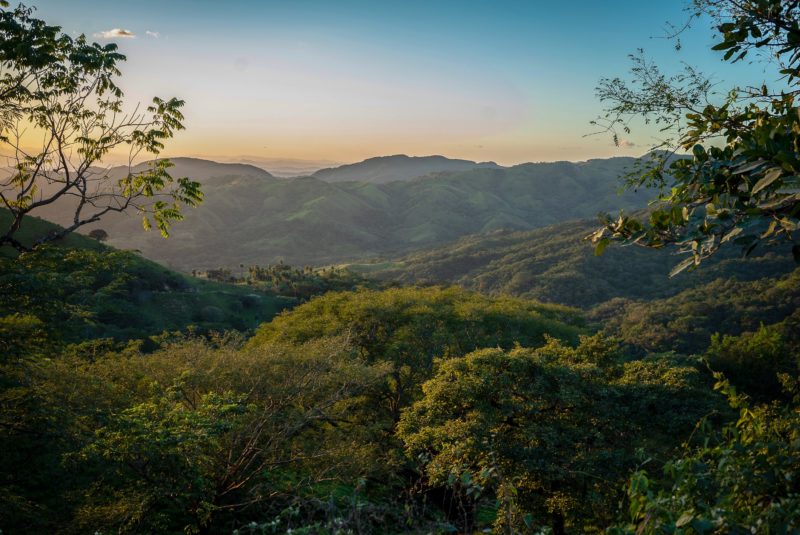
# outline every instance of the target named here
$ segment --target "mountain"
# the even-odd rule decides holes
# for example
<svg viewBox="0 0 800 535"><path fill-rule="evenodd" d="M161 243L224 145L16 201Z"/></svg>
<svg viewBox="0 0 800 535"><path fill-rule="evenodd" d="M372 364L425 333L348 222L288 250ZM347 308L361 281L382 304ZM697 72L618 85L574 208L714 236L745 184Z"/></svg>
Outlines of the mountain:
<svg viewBox="0 0 800 535"><path fill-rule="evenodd" d="M311 176L329 182L337 182L352 181L383 184L395 181L405 181L433 173L448 172L456 172L477 169L501 169L502 167L493 162L487 162L477 163L472 161L448 158L441 156L412 157L405 155L388 156L371 158L358 163L319 170Z"/></svg>
<svg viewBox="0 0 800 535"><path fill-rule="evenodd" d="M215 182L233 180L240 178L254 178L267 180L275 178L272 174L262 168L246 163L223 163L197 158L178 157L169 159L175 166L171 171L172 177L187 176L204 184ZM117 167L110 170L110 174L114 176L127 171L127 167ZM146 168L147 162L134 166L133 171L141 171Z"/></svg>
<svg viewBox="0 0 800 535"><path fill-rule="evenodd" d="M682 273L670 280L668 273L681 260L673 251L629 247L609 246L602 256L594 256L593 247L582 239L599 225L595 220L578 220L525 232L496 231L488 234L465 237L451 244L413 253L394 260L348 265L351 270L373 278L407 284L455 284L490 295L510 295L586 308L617 298L646 300L666 298L685 290L709 283L719 278L747 281L789 272L796 268L790 253L781 249L762 252L744 260L738 257L738 251L722 251L695 271Z"/></svg>
<svg viewBox="0 0 800 535"><path fill-rule="evenodd" d="M140 218L134 214L109 216L92 228L106 229L110 237L108 243L117 247L140 250L146 257L183 271L256 264L278 263L323 265L385 255L395 255L450 242L464 236L502 229L528 230L578 218L593 217L600 211L642 208L653 193L645 191L618 193L620 175L637 160L630 158L616 158L575 163L566 162L525 164L507 168L482 168L459 172L441 173L411 180L380 184L364 182L327 182L311 176L279 180L257 167L176 158L172 176L188 176L202 182L206 200L198 208L185 210L186 219L173 225L169 241L154 232L143 233ZM45 216L57 222L65 219L70 213L54 205Z"/></svg>

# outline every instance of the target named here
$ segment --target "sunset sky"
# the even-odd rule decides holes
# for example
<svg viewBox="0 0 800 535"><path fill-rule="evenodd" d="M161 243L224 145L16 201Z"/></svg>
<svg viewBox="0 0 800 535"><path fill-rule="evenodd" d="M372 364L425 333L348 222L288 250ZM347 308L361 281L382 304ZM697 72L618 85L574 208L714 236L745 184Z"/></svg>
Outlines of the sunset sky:
<svg viewBox="0 0 800 535"><path fill-rule="evenodd" d="M168 145L169 156L188 155L230 160L246 158L290 158L352 162L371 156L404 153L412 155L434 154L511 164L523 162L642 154L653 141L652 132L634 131L625 147L615 148L608 136L583 137L592 130L589 123L601 110L593 91L600 77L625 74L628 54L640 47L664 64L693 63L723 82L760 81L761 73L750 66L728 67L708 48L713 40L707 23L686 34L681 54L661 37L667 21L685 22L682 0L646 0L546 2L542 1L324 1L28 0L38 8L38 16L72 34L84 33L101 42L116 41L129 60L123 65L122 85L130 102L147 101L153 96L185 98L186 130Z"/></svg>

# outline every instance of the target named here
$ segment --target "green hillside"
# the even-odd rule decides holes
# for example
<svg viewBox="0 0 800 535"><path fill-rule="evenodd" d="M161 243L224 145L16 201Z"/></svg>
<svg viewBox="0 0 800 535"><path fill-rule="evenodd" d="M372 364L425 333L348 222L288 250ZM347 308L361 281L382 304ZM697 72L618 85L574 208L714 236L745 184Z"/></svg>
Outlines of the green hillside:
<svg viewBox="0 0 800 535"><path fill-rule="evenodd" d="M376 184L361 182L332 183L311 177L276 179L264 172L232 177L239 171L208 161L209 170L198 169L197 159L190 168L179 158L172 175L196 178L202 182L206 201L196 209L187 210L185 220L173 226L171 239L167 242L155 233L143 233L137 217L108 217L98 226L110 233L109 243L117 247L138 249L148 258L184 271L255 264L287 263L320 265L400 253L449 242L466 235L505 229L527 230L582 217L593 217L598 211L644 207L648 192L618 194L619 176L635 161L629 157L574 163L562 162L519 165L508 169L476 169L462 172L440 173L403 182ZM55 207L47 218L58 218Z"/></svg>
<svg viewBox="0 0 800 535"><path fill-rule="evenodd" d="M73 342L96 338L113 338L120 341L143 338L167 331L181 331L191 328L200 332L236 329L243 331L253 328L295 303L295 299L257 292L252 288L197 279L165 268L130 251L121 251L80 235L72 234L54 244L20 256L8 247L2 249L0 257L0 333L0 344L9 344L3 334L14 333L21 324L36 330L40 326L47 331L47 338ZM23 242L54 229L56 225L34 218L27 218L19 235ZM0 217L7 218L8 212L0 212Z"/></svg>
<svg viewBox="0 0 800 535"><path fill-rule="evenodd" d="M672 251L627 247L609 247L602 256L595 256L591 245L582 239L598 225L593 220L579 220L525 232L496 231L491 233L465 237L451 244L414 253L394 259L349 265L350 269L369 277L406 284L455 284L491 295L505 294L587 308L615 298L646 299L662 298L722 277L752 280L771 274L788 272L795 268L790 255L782 251L768 251L743 261L731 252L718 255L697 271L683 273L671 279L667 276L679 259Z"/></svg>
<svg viewBox="0 0 800 535"><path fill-rule="evenodd" d="M24 245L30 247L38 237L45 235L58 227L51 223L36 217L27 217L23 221L18 232L16 233L15 238ZM79 248L93 250L102 250L104 247L100 242L78 233L71 233L66 236L57 242L57 246L67 248ZM0 227L6 228L12 223L12 217L10 212L4 209L0 209ZM0 258L14 258L18 256L17 251L10 247L0 247Z"/></svg>

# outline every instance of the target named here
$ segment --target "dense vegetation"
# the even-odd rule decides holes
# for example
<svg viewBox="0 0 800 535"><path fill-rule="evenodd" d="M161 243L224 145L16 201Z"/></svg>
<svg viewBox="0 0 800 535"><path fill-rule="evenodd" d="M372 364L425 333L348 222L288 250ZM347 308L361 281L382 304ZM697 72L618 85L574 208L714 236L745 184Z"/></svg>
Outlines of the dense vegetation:
<svg viewBox="0 0 800 535"><path fill-rule="evenodd" d="M667 453L681 442L675 429L690 430L696 420L716 405L701 366L676 356L630 359L612 340L588 335L580 314L573 309L510 298L490 299L460 290L430 288L328 293L275 318L243 346L240 338L165 338L156 350L145 353L136 345L120 348L85 343L60 351L40 351L33 337L3 367L1 441L16 458L3 472L3 526L35 530L151 532L226 532L255 520L257 528L271 533L304 526L308 532L437 530L495 525L524 526L546 509L555 528L601 525L614 516L608 507L620 498L626 474L637 465L640 448ZM431 459L421 451L441 451L437 445L462 443L445 412L426 425L429 405L473 416L475 451ZM526 449L545 445L566 464L557 470L523 466ZM531 480L502 479L510 468L531 471ZM555 416L563 433L533 434L531 424L546 430ZM455 389L453 402L439 402L436 384ZM542 421L518 420L525 426L516 431L515 419L542 411ZM519 387L502 387L491 381L519 381ZM618 424L623 435L599 429ZM453 383L454 369L467 375ZM481 433L500 442L482 442ZM586 483L604 480L596 490ZM587 419L600 427L585 427Z"/></svg>
<svg viewBox="0 0 800 535"><path fill-rule="evenodd" d="M239 306L216 322L193 321L163 304L186 298L185 310L198 311L217 287L232 302L252 296L258 285L203 282L178 275L138 257L83 239L84 249L51 247L4 259L3 359L1 447L11 455L2 476L3 527L12 531L229 532L402 532L494 529L499 532L593 530L618 521L617 503L630 503L632 522L638 522L645 485L655 485L652 473L637 473L625 499L626 480L645 460L651 469L675 455L703 415L712 440L693 456L730 456L724 441L743 440L739 434L712 435L732 413L711 390L712 378L702 361L664 350L704 353L713 368L724 371L736 386L760 401L792 398L779 392L798 372L797 273L754 281L723 279L660 300L614 301L593 310L587 321L579 310L511 297L486 297L455 288L402 288L324 293L262 325L248 342L237 336L153 336L163 328L175 331L195 322L198 332L235 327ZM665 472L683 492L701 492L687 483L695 465L682 462ZM774 441L793 416L755 411L775 421L757 440ZM665 493L658 514L667 516L681 510ZM599 326L624 341L591 333ZM146 337L147 344L112 342ZM27 315L13 312L24 301ZM775 470L791 470L786 459Z"/></svg>
<svg viewBox="0 0 800 535"><path fill-rule="evenodd" d="M626 341L651 351L703 352L711 342L713 334L732 335L744 332L756 332L760 326L786 322L785 329L787 335L796 332L799 318L797 312L800 307L800 269L782 277L767 277L754 281L742 281L720 278L696 288L688 289L668 298L645 301L612 300L591 311L590 318L603 325L606 330L620 336Z"/></svg>
<svg viewBox="0 0 800 535"><path fill-rule="evenodd" d="M455 284L491 295L512 295L585 308L593 307L614 298L647 300L666 297L710 282L718 278L748 281L793 270L796 265L785 250L765 251L744 261L731 251L724 252L713 259L702 269L670 279L668 275L677 260L672 251L637 248L611 248L601 256L595 256L583 239L597 224L589 220L579 220L525 232L502 231L465 237L451 244L412 253L396 259L348 265L350 269L371 278L408 284Z"/></svg>
<svg viewBox="0 0 800 535"><path fill-rule="evenodd" d="M55 244L21 255L7 247L0 256L0 350L14 354L14 348L33 332L56 346L106 337L120 342L147 338L168 331L185 331L188 327L198 332L252 329L297 301L293 297L261 292L256 289L201 280L169 270L132 252L115 250L80 235L71 235ZM21 233L20 240L50 231L55 226L30 217Z"/></svg>

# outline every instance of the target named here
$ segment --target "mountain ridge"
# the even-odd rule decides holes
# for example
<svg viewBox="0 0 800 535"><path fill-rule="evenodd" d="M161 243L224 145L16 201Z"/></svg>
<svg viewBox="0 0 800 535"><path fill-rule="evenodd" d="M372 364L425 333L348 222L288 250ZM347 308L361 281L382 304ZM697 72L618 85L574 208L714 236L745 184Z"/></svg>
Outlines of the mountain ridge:
<svg viewBox="0 0 800 535"><path fill-rule="evenodd" d="M325 265L404 253L453 241L463 236L502 229L527 230L583 217L591 217L602 211L643 208L653 193L646 191L619 193L619 178L636 159L620 158L582 162L528 163L510 167L471 168L463 171L433 173L409 180L384 183L323 180L317 177L276 178L260 168L174 157L173 177L186 176L201 182L206 198L198 208L184 210L185 220L174 224L168 242L154 233L143 233L140 219L131 215L106 217L102 222L83 228L84 233L98 227L108 232L110 245L140 250L147 257L183 271L275 263ZM40 214L57 223L65 220L70 211L53 206Z"/></svg>
<svg viewBox="0 0 800 535"><path fill-rule="evenodd" d="M405 181L440 172L455 172L478 168L504 168L493 162L477 162L469 160L448 158L441 155L419 156L410 156L403 154L372 157L359 162L317 170L312 176L330 182L342 182L347 181L366 182L383 184L396 181Z"/></svg>

